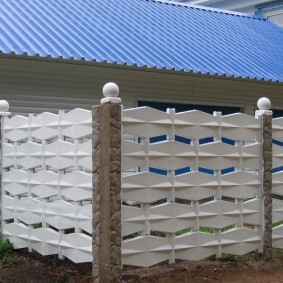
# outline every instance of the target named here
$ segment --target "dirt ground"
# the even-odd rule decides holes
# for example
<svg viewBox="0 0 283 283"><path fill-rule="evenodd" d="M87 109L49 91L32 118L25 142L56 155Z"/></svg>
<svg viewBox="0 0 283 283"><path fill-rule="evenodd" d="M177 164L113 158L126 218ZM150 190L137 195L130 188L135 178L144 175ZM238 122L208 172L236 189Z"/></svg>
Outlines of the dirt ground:
<svg viewBox="0 0 283 283"><path fill-rule="evenodd" d="M161 283L177 282L182 283L212 282L247 283L283 283L283 255L275 254L272 261L268 262L259 261L255 261L250 257L239 258L235 261L227 261L223 262L214 260L207 260L195 262L180 261L173 265L160 264L150 268L139 268L127 267L123 272L123 276L124 282ZM0 283L85 283L92 282L91 277L91 263L77 265L67 260L60 260L54 256L43 257L35 253L28 253L26 250L14 251L14 262L8 267L0 269Z"/></svg>

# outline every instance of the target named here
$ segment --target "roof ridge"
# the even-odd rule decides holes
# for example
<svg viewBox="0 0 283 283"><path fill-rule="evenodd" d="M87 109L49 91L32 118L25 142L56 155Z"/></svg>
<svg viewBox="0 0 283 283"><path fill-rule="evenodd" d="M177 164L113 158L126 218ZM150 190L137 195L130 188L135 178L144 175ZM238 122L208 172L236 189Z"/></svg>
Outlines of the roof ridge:
<svg viewBox="0 0 283 283"><path fill-rule="evenodd" d="M235 11L223 9L197 5L186 3L179 2L172 0L174 1L168 0L140 0L142 1L153 2L171 5L174 6L183 6L183 7L195 9L202 10L210 12L216 12L222 14L228 14L234 16L241 16L247 18L252 18L254 19L266 21L267 20L263 17L259 15L252 14L248 14Z"/></svg>

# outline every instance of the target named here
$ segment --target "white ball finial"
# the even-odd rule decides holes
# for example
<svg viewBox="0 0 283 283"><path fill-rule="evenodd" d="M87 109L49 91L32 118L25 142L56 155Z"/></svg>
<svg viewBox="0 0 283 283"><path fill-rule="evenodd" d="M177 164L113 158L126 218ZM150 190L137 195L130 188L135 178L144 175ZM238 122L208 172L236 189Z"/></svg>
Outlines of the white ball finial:
<svg viewBox="0 0 283 283"><path fill-rule="evenodd" d="M103 91L103 95L106 97L117 97L119 94L119 89L118 85L112 82L110 82L105 84L102 91Z"/></svg>
<svg viewBox="0 0 283 283"><path fill-rule="evenodd" d="M264 97L263 97L259 99L257 103L257 108L258 106L259 110L269 110L271 106L271 102L268 98Z"/></svg>
<svg viewBox="0 0 283 283"><path fill-rule="evenodd" d="M0 100L0 113L3 112L8 112L9 108L9 103L5 100Z"/></svg>
<svg viewBox="0 0 283 283"><path fill-rule="evenodd" d="M121 101L122 100L118 97L117 97L119 94L119 89L118 85L112 82L110 82L105 84L102 90L105 97L106 98L101 99L101 104L108 103L106 102L113 103L120 103Z"/></svg>

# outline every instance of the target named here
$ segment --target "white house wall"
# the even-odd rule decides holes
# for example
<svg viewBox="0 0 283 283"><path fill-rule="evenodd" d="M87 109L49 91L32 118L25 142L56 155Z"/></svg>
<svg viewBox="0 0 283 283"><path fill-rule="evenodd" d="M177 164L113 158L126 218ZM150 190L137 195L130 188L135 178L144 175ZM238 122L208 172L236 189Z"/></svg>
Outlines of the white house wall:
<svg viewBox="0 0 283 283"><path fill-rule="evenodd" d="M256 9L256 6L260 5L267 4L274 1L275 0L232 0L228 1L224 0L189 0L185 1L180 1L180 2L189 4L193 4L212 7L215 8L224 9L242 12L243 13L254 14Z"/></svg>
<svg viewBox="0 0 283 283"><path fill-rule="evenodd" d="M113 81L119 85L123 104L126 108L135 106L138 100L145 100L189 104L219 105L241 107L242 111L249 114L253 114L256 100L263 96L269 97L275 107L283 108L282 96L283 90L283 85L250 81L200 77L186 74L179 74L151 72L92 66L87 66L74 64L46 62L20 59L0 58L0 98L9 101L11 113L25 113L29 112L36 113L47 111L53 112L59 109L70 109L78 107L89 109L93 105L99 104L102 97L102 87L106 82Z"/></svg>

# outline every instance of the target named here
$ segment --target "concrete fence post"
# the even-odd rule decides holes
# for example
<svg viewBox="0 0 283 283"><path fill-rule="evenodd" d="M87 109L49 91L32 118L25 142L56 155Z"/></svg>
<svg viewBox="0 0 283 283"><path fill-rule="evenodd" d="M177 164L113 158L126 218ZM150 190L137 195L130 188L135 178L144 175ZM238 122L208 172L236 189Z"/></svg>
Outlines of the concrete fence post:
<svg viewBox="0 0 283 283"><path fill-rule="evenodd" d="M119 93L119 89L117 85L113 83L107 83L103 88L103 93L106 98L101 99L101 105L93 107L92 111L93 115L93 148L92 152L93 158L93 282L107 283L121 282L121 199L120 195L121 189L121 104L120 106L121 99L117 97Z"/></svg>
<svg viewBox="0 0 283 283"><path fill-rule="evenodd" d="M3 117L8 116L12 115L11 114L9 111L9 105L7 101L5 100L1 100L0 103L0 138L1 156L1 164L0 177L1 181L0 192L0 235L1 237L2 229L2 167L3 149L2 143L3 141L3 127L2 129L3 123Z"/></svg>
<svg viewBox="0 0 283 283"><path fill-rule="evenodd" d="M262 237L262 242L263 246L262 253L262 259L267 260L272 259L272 111L270 110L271 104L270 100L264 97L259 99L257 103L259 110L256 111L256 117L261 120L262 134L262 165L263 170L262 187L263 209Z"/></svg>

